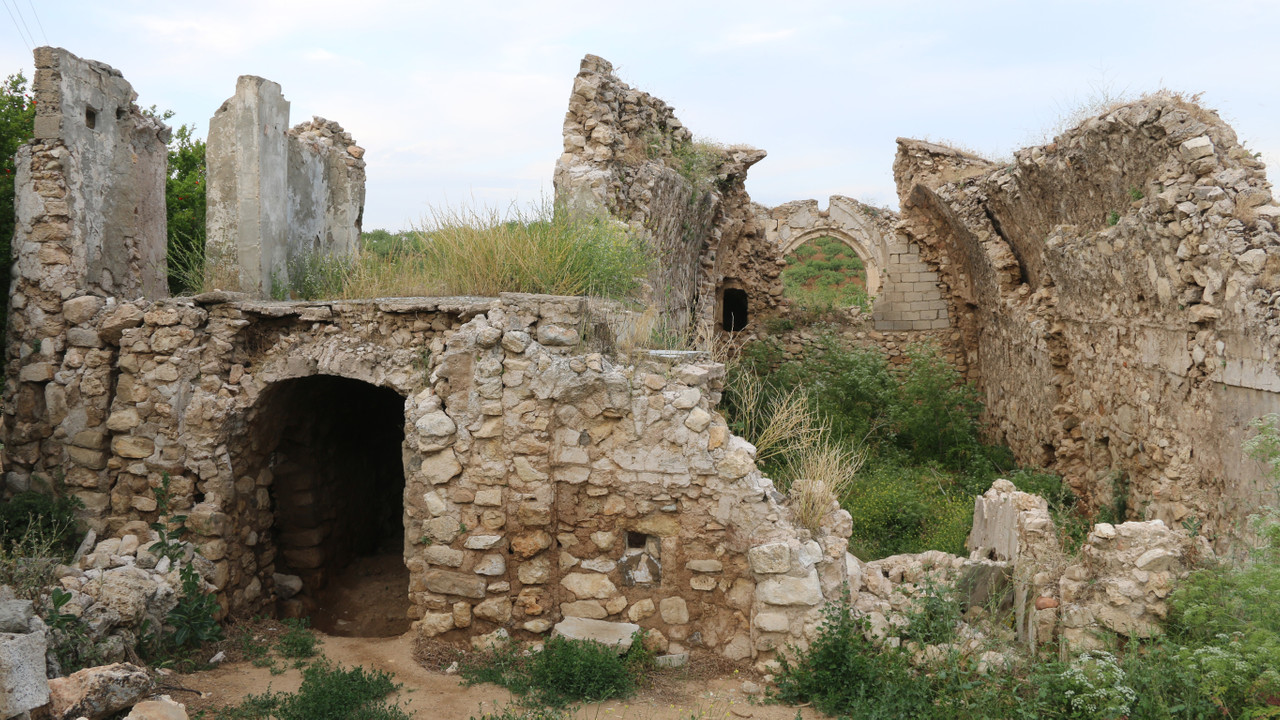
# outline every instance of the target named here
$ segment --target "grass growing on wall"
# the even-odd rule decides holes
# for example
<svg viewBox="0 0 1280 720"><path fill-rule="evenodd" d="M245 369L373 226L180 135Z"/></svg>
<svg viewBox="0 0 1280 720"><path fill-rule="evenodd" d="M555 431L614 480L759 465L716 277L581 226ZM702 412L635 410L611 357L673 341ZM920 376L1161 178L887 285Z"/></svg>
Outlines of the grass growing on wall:
<svg viewBox="0 0 1280 720"><path fill-rule="evenodd" d="M387 297L463 295L492 297L504 291L613 298L624 298L637 293L652 261L644 243L632 237L625 227L607 218L571 211L546 201L527 209L514 208L505 213L491 208L462 207L434 209L430 221L418 230L395 234L380 229L364 234L358 255L352 258L299 258L290 264L287 285L281 277L273 294L279 299L351 299Z"/></svg>

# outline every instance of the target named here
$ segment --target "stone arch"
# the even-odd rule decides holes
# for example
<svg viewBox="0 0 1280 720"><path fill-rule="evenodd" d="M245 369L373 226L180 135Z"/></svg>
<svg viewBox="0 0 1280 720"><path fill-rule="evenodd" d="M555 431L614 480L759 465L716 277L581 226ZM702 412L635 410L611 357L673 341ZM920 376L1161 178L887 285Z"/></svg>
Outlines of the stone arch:
<svg viewBox="0 0 1280 720"><path fill-rule="evenodd" d="M879 292L882 282L883 252L877 252L874 246L870 247L858 238L842 229L828 225L814 227L790 238L781 250L782 257L786 257L808 241L823 237L832 237L839 240L854 251L863 263L866 276L866 288L869 295L876 296Z"/></svg>
<svg viewBox="0 0 1280 720"><path fill-rule="evenodd" d="M272 583L282 601L278 611L285 616L310 616L316 626L333 635L391 636L407 630L409 572L403 561L405 472L404 457L405 396L395 389L360 378L304 370L297 365L262 389L253 403L242 412L237 431L228 438L228 457L237 485L237 517L233 518L241 536L257 548L258 583ZM375 583L390 590L370 595L363 586Z"/></svg>

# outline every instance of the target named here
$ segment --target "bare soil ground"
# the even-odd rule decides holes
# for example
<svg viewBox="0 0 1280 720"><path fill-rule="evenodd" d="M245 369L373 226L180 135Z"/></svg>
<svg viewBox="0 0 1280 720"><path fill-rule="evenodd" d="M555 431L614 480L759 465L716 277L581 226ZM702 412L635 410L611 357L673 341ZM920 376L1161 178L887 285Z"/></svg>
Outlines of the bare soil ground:
<svg viewBox="0 0 1280 720"><path fill-rule="evenodd" d="M581 706L576 716L582 720L633 718L639 720L741 720L795 720L797 708L772 705L753 705L741 689L743 674L734 672L724 662L695 656L688 668L659 672L649 685L636 696L627 700ZM413 633L387 638L340 637L319 633L320 653L341 666L359 666L391 672L403 687L393 698L418 718L447 720L477 718L488 712L497 712L514 700L503 688L490 685L465 687L457 676L426 669L415 658ZM301 683L301 672L291 667L279 675L240 658L232 640L226 647L230 660L211 670L169 677L166 685L198 691L203 695L166 689L177 700L186 704L189 712L237 704L248 695L272 691L296 691ZM269 635L281 629L278 621L262 621L233 631L233 637L246 631L259 642L271 642ZM808 707L800 713L806 719L823 717Z"/></svg>
<svg viewBox="0 0 1280 720"><path fill-rule="evenodd" d="M318 595L316 612L311 616L314 627L332 636L375 638L399 636L409 630L410 624L406 614L409 604L406 589L409 583L409 574L401 553L358 558L336 575Z"/></svg>

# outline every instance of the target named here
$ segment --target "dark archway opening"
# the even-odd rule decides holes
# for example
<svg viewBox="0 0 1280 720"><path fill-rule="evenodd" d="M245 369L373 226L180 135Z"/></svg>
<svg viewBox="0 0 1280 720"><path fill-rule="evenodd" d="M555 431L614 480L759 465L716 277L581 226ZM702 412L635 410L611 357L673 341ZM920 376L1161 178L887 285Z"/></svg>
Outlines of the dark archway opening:
<svg viewBox="0 0 1280 720"><path fill-rule="evenodd" d="M722 330L730 332L737 332L745 329L748 323L748 295L746 290L738 288L724 288L722 298Z"/></svg>
<svg viewBox="0 0 1280 720"><path fill-rule="evenodd" d="M281 613L286 616L309 616L314 626L329 634L353 636L392 636L408 630L408 571L403 561L403 496L405 483L402 456L405 399L393 390L337 376L314 376L283 381L268 389L249 429L262 460L272 475L273 538L278 549L275 572L302 578L302 591L282 603Z"/></svg>

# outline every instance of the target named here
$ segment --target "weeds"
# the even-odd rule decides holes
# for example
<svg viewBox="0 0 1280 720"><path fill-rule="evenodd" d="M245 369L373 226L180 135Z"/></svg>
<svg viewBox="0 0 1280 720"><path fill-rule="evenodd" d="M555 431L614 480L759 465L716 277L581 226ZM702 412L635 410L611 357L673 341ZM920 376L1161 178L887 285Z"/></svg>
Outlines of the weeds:
<svg viewBox="0 0 1280 720"><path fill-rule="evenodd" d="M504 687L517 695L528 695L535 704L561 708L575 701L599 701L628 697L634 693L638 682L652 666L652 654L643 647L643 635L637 632L627 653L619 657L615 649L596 642L569 639L558 635L547 641L540 652L525 655L515 643L507 642L466 660L460 665L460 674L466 684L490 683Z"/></svg>
<svg viewBox="0 0 1280 720"><path fill-rule="evenodd" d="M216 716L221 720L407 720L411 716L397 704L390 704L385 698L400 687L389 673L381 671L367 671L360 667L345 669L323 660L302 669L303 681L297 693L273 693L269 691L261 695L249 695L240 705L219 711Z"/></svg>
<svg viewBox="0 0 1280 720"><path fill-rule="evenodd" d="M870 310L870 298L866 290L866 270L861 258L846 244L833 237L818 237L798 247L786 258L787 265L781 276L786 297L807 312L828 313L839 308L858 307L865 312Z"/></svg>

